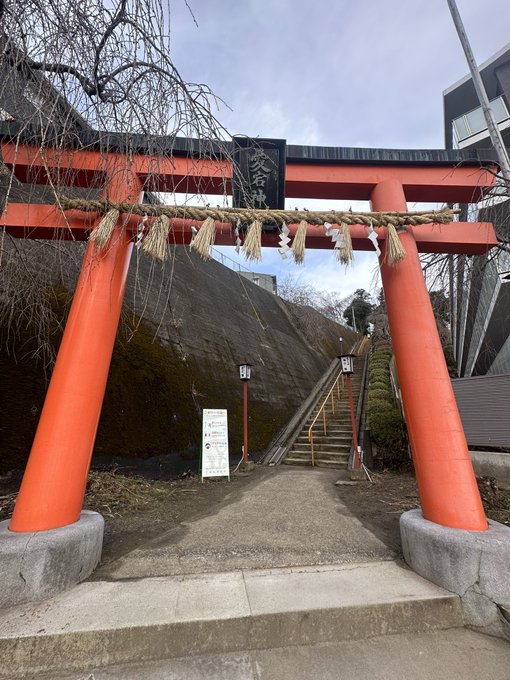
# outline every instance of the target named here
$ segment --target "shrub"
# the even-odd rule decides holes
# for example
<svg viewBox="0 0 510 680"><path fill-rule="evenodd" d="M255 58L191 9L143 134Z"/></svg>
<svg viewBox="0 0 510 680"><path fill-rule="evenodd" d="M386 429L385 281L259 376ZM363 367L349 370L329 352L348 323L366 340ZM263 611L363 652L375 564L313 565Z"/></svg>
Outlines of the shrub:
<svg viewBox="0 0 510 680"><path fill-rule="evenodd" d="M368 401L369 409L374 412L379 413L386 412L390 410L394 410L395 406L393 398L388 399L372 398L369 392Z"/></svg>
<svg viewBox="0 0 510 680"><path fill-rule="evenodd" d="M383 382L386 384L390 384L389 375L389 371L386 371L380 368L373 369L375 370L370 370L369 374L370 382Z"/></svg>
<svg viewBox="0 0 510 680"><path fill-rule="evenodd" d="M372 440L377 446L382 465L386 467L396 468L400 467L407 461L406 450L405 425L392 393L389 364L393 355L384 347L384 351L373 351L369 367L369 378L367 418Z"/></svg>
<svg viewBox="0 0 510 680"><path fill-rule="evenodd" d="M385 386L381 388L376 388L371 385L369 393L369 400L380 400L387 401L393 404L393 400L391 392ZM381 382L377 384L382 384Z"/></svg>
<svg viewBox="0 0 510 680"><path fill-rule="evenodd" d="M369 385L369 392L372 391L379 390L383 390L387 391L388 387L387 382L386 382L378 380L371 382L370 380Z"/></svg>

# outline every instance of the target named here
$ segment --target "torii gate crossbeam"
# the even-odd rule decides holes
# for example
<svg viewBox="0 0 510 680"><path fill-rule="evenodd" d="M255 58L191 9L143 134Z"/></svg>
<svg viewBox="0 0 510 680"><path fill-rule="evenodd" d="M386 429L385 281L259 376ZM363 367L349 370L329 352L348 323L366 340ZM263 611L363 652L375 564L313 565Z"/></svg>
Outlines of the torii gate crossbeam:
<svg viewBox="0 0 510 680"><path fill-rule="evenodd" d="M392 338L424 517L430 521L454 528L485 530L487 525L417 252L484 253L497 243L492 225L485 223L456 223L410 228L400 235L407 257L393 269L384 260L385 245L381 229L382 252L380 263ZM17 532L45 530L71 524L79 519L126 281L136 220L125 225L121 218L105 252L97 253L91 243L88 248L10 528ZM66 176L68 185L97 187L112 200L136 200L142 190L223 193L230 189L231 167L227 161L177 156L172 158L138 154L128 157L123 154L44 149L2 142L3 160L21 181L44 184ZM475 202L494 181L494 168L433 162L425 163L287 163L286 195L290 197L370 199L375 211L406 210L406 201ZM73 211L65 217L53 206L10 204L1 218L9 234L27 238L69 237L84 240L94 224L90 217ZM174 220L170 239L182 244L190 242L190 221ZM351 226L354 247L370 249L363 226ZM217 243L233 243L232 226L217 224ZM307 241L307 247L332 247L312 226ZM265 245L277 245L276 235L264 234Z"/></svg>

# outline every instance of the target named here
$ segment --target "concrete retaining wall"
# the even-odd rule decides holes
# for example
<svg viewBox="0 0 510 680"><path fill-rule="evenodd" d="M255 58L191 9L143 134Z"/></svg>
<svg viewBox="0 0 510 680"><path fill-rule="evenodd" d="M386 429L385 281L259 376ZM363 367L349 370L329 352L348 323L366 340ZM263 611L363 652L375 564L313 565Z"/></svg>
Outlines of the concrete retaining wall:
<svg viewBox="0 0 510 680"><path fill-rule="evenodd" d="M483 476L494 477L500 487L506 488L510 489L510 453L504 453L492 451L485 451L471 450L469 451L475 472L477 476Z"/></svg>
<svg viewBox="0 0 510 680"><path fill-rule="evenodd" d="M242 391L236 364L245 360L253 364L253 376L249 386L250 416L249 446L252 452L263 449L306 397L338 351L338 336L342 335L349 346L356 336L347 329L338 326L311 309L290 305L215 261L204 262L184 247L174 247L168 262L163 265L156 264L137 251L133 253L123 315L112 362L95 451L102 456L126 456L149 457L175 454L184 467L194 467L199 447L201 432L201 408L228 408L231 452L234 459L240 455L242 422ZM46 390L46 377L42 368L26 357L26 350L16 347L16 355L1 353L8 379L4 384L3 403L8 406L0 409L0 426L5 444L3 470L24 465L33 436ZM85 244L50 243L17 240L16 245L22 253L25 267L41 276L39 281L56 283L73 291ZM58 342L58 331L52 339Z"/></svg>

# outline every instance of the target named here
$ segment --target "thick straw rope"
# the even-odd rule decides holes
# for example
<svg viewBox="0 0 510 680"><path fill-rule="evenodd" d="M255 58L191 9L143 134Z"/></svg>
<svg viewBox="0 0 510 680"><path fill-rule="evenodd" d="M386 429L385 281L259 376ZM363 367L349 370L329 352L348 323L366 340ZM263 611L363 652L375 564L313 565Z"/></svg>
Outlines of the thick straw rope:
<svg viewBox="0 0 510 680"><path fill-rule="evenodd" d="M252 222L248 228L242 249L247 260L261 261L261 245L262 223L261 221L257 219Z"/></svg>
<svg viewBox="0 0 510 680"><path fill-rule="evenodd" d="M214 242L215 236L215 222L213 218L207 217L200 228L197 235L195 236L190 244L190 248L194 250L205 260L209 259L210 257L209 251Z"/></svg>
<svg viewBox="0 0 510 680"><path fill-rule="evenodd" d="M305 249L305 245L308 223L306 220L300 220L291 248L296 264L302 264L304 261Z"/></svg>
<svg viewBox="0 0 510 680"><path fill-rule="evenodd" d="M337 250L337 259L344 264L348 264L352 261L353 255L352 239L347 225L342 221L341 228L341 233L343 241L343 245Z"/></svg>
<svg viewBox="0 0 510 680"><path fill-rule="evenodd" d="M173 218L190 219L203 224L189 246L207 260L210 256L209 251L215 237L215 221L231 224L233 228L242 225L248 225L243 247L246 260L261 260L261 237L264 224L280 226L290 223L299 223L292 246L295 262L299 264L304 261L305 243L308 225L322 226L326 223L339 225L342 236L342 246L336 250L338 260L349 265L353 256L352 241L349 226L359 224L372 227L385 226L387 230L387 262L393 266L405 257L405 252L397 233L397 228L407 225L416 226L436 223L445 224L451 222L459 210L453 210L447 207L437 211L423 212L369 212L357 213L349 211L302 211L262 210L231 208L201 208L186 206L153 205L123 202L113 202L103 199L97 200L72 199L59 195L58 204L62 210L77 210L105 215L89 236L99 249L106 245L118 221L120 213L142 217L152 217L156 218L144 242L143 250L157 259L163 260L166 256L166 242Z"/></svg>
<svg viewBox="0 0 510 680"><path fill-rule="evenodd" d="M143 241L142 248L145 253L158 260L163 261L167 259L167 242L170 225L170 220L168 216L164 215L161 215L155 219L148 234Z"/></svg>
<svg viewBox="0 0 510 680"><path fill-rule="evenodd" d="M111 209L117 209L123 213L141 216L156 217L163 214L171 218L191 219L197 221L204 221L209 217L216 221L230 223L235 226L237 221L245 225L257 220L264 224L282 226L283 224L298 223L303 220L312 225L321 226L325 223L350 225L359 224L377 227L392 224L396 227L408 225L415 226L434 223L446 224L452 221L454 215L460 212L446 207L438 211L420 212L371 212L331 211L263 210L232 208L202 208L186 206L153 205L123 202L115 203L104 199L96 200L74 199L59 195L58 204L64 211L75 210L104 214Z"/></svg>
<svg viewBox="0 0 510 680"><path fill-rule="evenodd" d="M106 246L115 228L120 216L120 211L116 208L110 208L95 227L90 235L89 240L93 242L97 248L102 249Z"/></svg>
<svg viewBox="0 0 510 680"><path fill-rule="evenodd" d="M387 240L386 255L387 261L390 266L393 266L405 258L406 252L401 243L394 225L388 223L387 230Z"/></svg>

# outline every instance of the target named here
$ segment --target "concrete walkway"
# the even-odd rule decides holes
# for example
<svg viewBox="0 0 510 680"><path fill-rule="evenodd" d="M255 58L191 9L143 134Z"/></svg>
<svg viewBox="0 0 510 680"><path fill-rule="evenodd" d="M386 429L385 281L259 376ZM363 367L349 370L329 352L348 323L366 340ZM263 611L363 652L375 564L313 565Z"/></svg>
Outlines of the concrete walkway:
<svg viewBox="0 0 510 680"><path fill-rule="evenodd" d="M125 581L83 583L69 592L37 605L26 604L8 611L0 622L0 658L7 665L0 669L0 676L14 677L13 668L35 673L65 668L91 672L98 667L118 663L254 649L320 644L402 632L417 632L462 626L462 613L459 599L392 561L356 565L280 569L138 579Z"/></svg>
<svg viewBox="0 0 510 680"><path fill-rule="evenodd" d="M392 635L345 643L251 651L166 660L141 664L117 666L83 675L47 676L37 675L37 680L421 680L509 680L510 646L505 642L461 629L452 629L425 633Z"/></svg>
<svg viewBox="0 0 510 680"><path fill-rule="evenodd" d="M340 474L339 470L282 467L278 468L257 469L257 479L242 494L233 498L227 497L223 503L206 515L181 524L120 559L101 568L96 572L95 579L114 579L254 569L295 566L356 563L394 559L394 553L360 523L341 501L338 488L334 485Z"/></svg>
<svg viewBox="0 0 510 680"><path fill-rule="evenodd" d="M340 499L341 492L334 485L340 471L284 468L259 470L243 491L226 498L207 514L188 521L100 569L93 579L49 601L5 610L0 618L0 678L50 680L257 680L304 680L309 678L363 680L482 680L509 680L510 645L464 630L460 598L424 580L395 559L394 554L356 519Z"/></svg>

